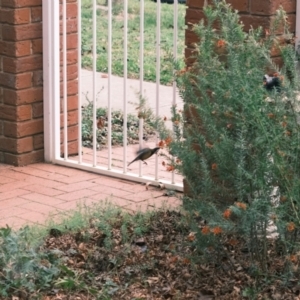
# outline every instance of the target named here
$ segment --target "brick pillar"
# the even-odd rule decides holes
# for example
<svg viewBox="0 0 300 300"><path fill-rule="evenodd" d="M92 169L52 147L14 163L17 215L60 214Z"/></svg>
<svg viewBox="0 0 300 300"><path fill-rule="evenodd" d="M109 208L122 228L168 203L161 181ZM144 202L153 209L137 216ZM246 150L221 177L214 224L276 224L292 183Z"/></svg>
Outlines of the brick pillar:
<svg viewBox="0 0 300 300"><path fill-rule="evenodd" d="M43 111L42 107L43 103L42 72L42 24L41 20L42 10L42 0L32 0L28 1L12 0L2 0L0 7L0 87L1 94L0 107L0 120L2 129L0 132L0 149L1 153L0 158L5 163L17 165L22 165L43 160Z"/></svg>
<svg viewBox="0 0 300 300"><path fill-rule="evenodd" d="M42 37L42 0L0 0L0 162L21 166L44 160L43 112L43 76ZM67 27L68 33L68 108L69 144L70 154L75 153L77 148L75 141L77 141L77 69L77 26L76 22L77 6L76 0L69 0L67 5L68 23Z"/></svg>
<svg viewBox="0 0 300 300"><path fill-rule="evenodd" d="M245 31L248 31L251 27L256 28L261 25L264 28L269 28L271 20L274 16L277 9L278 9L281 5L288 15L288 20L290 23L290 28L291 32L295 32L296 16L296 0L227 0L227 3L230 3L234 9L238 10L240 15L240 20L243 22ZM193 50L193 44L198 41L197 36L191 30L191 23L194 24L198 23L203 17L203 12L202 10L205 0L187 0L186 24L188 25L186 32L186 42L185 40L186 47L185 54L188 64L192 61L189 60ZM275 62L280 60L276 52L274 59ZM208 5L213 1L207 0Z"/></svg>

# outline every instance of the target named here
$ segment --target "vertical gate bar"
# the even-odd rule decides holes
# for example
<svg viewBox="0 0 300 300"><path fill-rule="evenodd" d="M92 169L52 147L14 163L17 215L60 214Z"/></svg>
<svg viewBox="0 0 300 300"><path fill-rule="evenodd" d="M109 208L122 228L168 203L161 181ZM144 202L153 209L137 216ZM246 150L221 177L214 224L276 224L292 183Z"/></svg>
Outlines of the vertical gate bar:
<svg viewBox="0 0 300 300"><path fill-rule="evenodd" d="M139 59L140 69L140 97L144 97L143 89L144 77L144 0L140 0L140 55ZM143 146L143 128L144 124L143 120L139 117L139 140L140 150ZM142 163L143 162L139 161L139 175L141 178L142 174Z"/></svg>
<svg viewBox="0 0 300 300"><path fill-rule="evenodd" d="M52 146L53 144L53 129L51 125L53 124L53 120L51 119L53 115L53 104L51 100L53 97L53 83L52 79L53 73L53 66L51 58L53 49L52 48L53 45L52 40L52 34L54 25L52 8L53 6L52 2L48 0L43 0L42 12L43 16L43 77L44 81L43 88L44 103L43 107L44 123L44 158L46 162L52 162L54 150Z"/></svg>
<svg viewBox="0 0 300 300"><path fill-rule="evenodd" d="M139 148L140 150L143 146L143 134L144 120L143 118L139 118ZM142 163L139 159L139 176L142 177Z"/></svg>
<svg viewBox="0 0 300 300"><path fill-rule="evenodd" d="M77 17L78 23L78 51L78 163L81 164L82 162L82 118L81 99L81 63L82 65L81 58L81 37L82 39L81 30L81 25L82 27L81 18L81 0L78 0L77 4L78 6L78 13Z"/></svg>
<svg viewBox="0 0 300 300"><path fill-rule="evenodd" d="M111 138L112 132L112 124L111 107L111 103L112 99L111 94L111 83L112 77L111 79L112 71L112 53L111 55L112 49L112 0L108 0L108 113L107 111L108 117L108 170L111 170L112 158L112 142Z"/></svg>
<svg viewBox="0 0 300 300"><path fill-rule="evenodd" d="M52 34L52 41L51 50L52 52L50 64L52 64L52 76L53 100L54 98L53 105L51 121L53 122L53 144L54 158L56 159L60 158L60 108L61 108L60 101L60 24L59 1L53 1L51 6L52 10L52 18L53 26L51 34Z"/></svg>
<svg viewBox="0 0 300 300"><path fill-rule="evenodd" d="M178 0L174 0L174 6L173 25L174 30L173 33L173 55L175 60L177 60L177 54L178 36ZM177 87L175 79L173 82L173 101L172 105L175 106L176 104L176 97ZM173 170L171 177L172 175L172 184L176 183L175 182L175 173ZM173 72L175 73L175 69Z"/></svg>
<svg viewBox="0 0 300 300"><path fill-rule="evenodd" d="M174 27L173 34L173 54L175 61L177 58L177 53L178 35L178 0L174 0L174 8L173 25L173 29ZM173 105L176 105L176 91L177 87L176 85L176 81L173 81ZM174 71L175 73L175 70Z"/></svg>
<svg viewBox="0 0 300 300"><path fill-rule="evenodd" d="M295 36L295 52L296 50L299 54L299 49L300 33L300 0L296 0L296 19Z"/></svg>
<svg viewBox="0 0 300 300"><path fill-rule="evenodd" d="M68 135L67 131L68 127L67 120L67 113L68 115L67 108L67 26L66 28L67 17L66 13L67 11L66 6L67 8L66 0L63 0L63 11L62 15L63 31L63 79L63 119L64 127L63 125L64 147L64 159L66 160L68 157Z"/></svg>
<svg viewBox="0 0 300 300"><path fill-rule="evenodd" d="M123 107L123 162L124 160L123 168L123 172L126 173L127 171L127 58L128 48L127 50L128 44L128 36L127 38L128 30L128 17L127 13L128 9L128 0L124 0L124 60L124 72L123 76L124 76Z"/></svg>
<svg viewBox="0 0 300 300"><path fill-rule="evenodd" d="M156 8L156 59L156 117L160 116L159 115L159 110L160 84L160 50L161 34L160 30L161 24L161 1L157 1ZM156 154L155 165L155 180L158 180L158 157Z"/></svg>
<svg viewBox="0 0 300 300"><path fill-rule="evenodd" d="M96 89L96 78L97 72L96 68L97 56L97 47L96 49L97 43L97 27L96 29L97 21L96 19L97 15L97 5L96 0L93 0L93 23L92 28L93 35L92 33L93 41L93 166L96 167L97 163L97 122L96 118L97 108L97 101L96 96L97 98Z"/></svg>

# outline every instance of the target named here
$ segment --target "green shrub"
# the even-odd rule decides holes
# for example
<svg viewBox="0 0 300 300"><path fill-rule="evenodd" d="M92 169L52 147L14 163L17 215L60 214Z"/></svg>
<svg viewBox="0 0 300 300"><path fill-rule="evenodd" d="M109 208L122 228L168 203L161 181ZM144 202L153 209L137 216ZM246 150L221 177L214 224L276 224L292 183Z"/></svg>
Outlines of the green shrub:
<svg viewBox="0 0 300 300"><path fill-rule="evenodd" d="M28 226L16 232L8 228L0 228L0 292L0 296L6 297L10 295L21 295L21 297L27 298L27 293L32 293L49 288L51 285L52 280L56 278L60 272L58 268L58 262L55 255L54 255L49 252L40 252L37 247L33 247L29 237L30 232Z"/></svg>
<svg viewBox="0 0 300 300"><path fill-rule="evenodd" d="M267 259L270 245L268 229L271 221L277 226L278 242L283 245L282 254L285 261L299 249L297 234L300 224L299 212L300 202L300 145L300 139L298 105L299 77L295 70L295 52L292 43L282 45L275 35L282 29L285 41L291 41L284 11L278 10L276 17L270 28L251 29L248 33L244 32L238 13L223 1L214 1L214 5L204 7L205 18L194 29L200 41L196 46L193 66L186 71L180 72L177 81L185 106L184 115L173 107L173 118L175 133L169 150L173 157L169 163L184 175L190 195L185 201L185 207L207 221L205 227L195 224L199 232L200 247L206 247L211 243L216 244L219 236L233 234L245 239L252 261L260 270L267 271L271 262ZM271 70L281 83L280 88L268 91L263 84L263 76ZM273 63L270 54L271 47L279 47L285 64L281 69Z"/></svg>

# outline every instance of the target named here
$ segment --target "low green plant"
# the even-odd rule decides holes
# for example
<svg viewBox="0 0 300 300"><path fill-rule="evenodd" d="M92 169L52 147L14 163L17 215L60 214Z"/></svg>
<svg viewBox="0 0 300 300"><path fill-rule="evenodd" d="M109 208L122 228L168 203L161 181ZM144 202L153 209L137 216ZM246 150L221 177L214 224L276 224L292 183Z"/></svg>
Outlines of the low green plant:
<svg viewBox="0 0 300 300"><path fill-rule="evenodd" d="M88 104L82 108L82 144L87 147L91 147L93 142L93 103L89 99L87 94L86 99L88 102ZM108 139L108 114L106 108L97 108L96 114L97 124L97 143L100 145L107 145ZM116 111L112 111L111 119L112 121L112 128L111 139L112 145L123 145L123 128L124 122L123 113L117 109ZM128 144L138 143L139 139L139 117L132 114L127 114L127 138ZM143 116L144 120L144 127L143 132L146 139L150 137L155 134L155 124L153 114L147 114Z"/></svg>
<svg viewBox="0 0 300 300"><path fill-rule="evenodd" d="M55 256L50 252L42 252L36 247L34 247L30 241L30 231L28 227L26 227L18 231L13 231L10 227L0 228L0 295L3 297L7 297L10 295L27 295L27 293L34 293L40 290L44 290L50 287L52 282L59 275L59 262Z"/></svg>
<svg viewBox="0 0 300 300"><path fill-rule="evenodd" d="M184 113L173 107L174 136L168 146L171 155L170 164L184 176L188 195L184 202L185 208L199 215L206 223L194 223L199 239L198 246L212 257L216 258L226 254L218 241L227 236L237 236L245 240L254 269L258 270L257 274L267 274L272 266L269 256L272 244L269 239L276 237L276 243L281 244L282 258L288 268L292 256L297 254L300 246L298 234L300 226L299 208L300 204L300 154L299 101L300 81L294 65L296 58L293 43L280 43L293 40L288 30L287 17L282 9L278 10L275 19L269 28L252 29L246 33L236 11L223 1L213 1L213 5L204 7L205 23L203 19L194 29L200 40L194 51L195 62L191 68L178 72L177 83L185 105ZM277 88L266 89L263 83L264 74L272 72L280 84ZM278 48L281 52L284 63L281 68L272 61L270 54L272 46ZM273 237L269 232L271 221L276 225ZM218 255L214 256L208 247L213 247ZM276 37L279 31L283 33L280 39Z"/></svg>

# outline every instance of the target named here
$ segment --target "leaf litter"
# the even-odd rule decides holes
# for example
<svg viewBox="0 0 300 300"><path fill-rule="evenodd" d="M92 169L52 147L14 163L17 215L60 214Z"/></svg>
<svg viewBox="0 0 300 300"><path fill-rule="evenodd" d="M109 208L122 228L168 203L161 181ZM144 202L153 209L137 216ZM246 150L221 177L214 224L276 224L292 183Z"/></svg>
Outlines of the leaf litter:
<svg viewBox="0 0 300 300"><path fill-rule="evenodd" d="M39 251L51 251L62 261L60 277L49 290L38 293L40 299L48 300L124 299L122 300L145 299L161 300L170 299L195 299L206 300L219 299L224 300L247 299L300 299L300 289L298 269L298 260L294 261L295 271L289 278L281 279L279 275L284 267L283 260L275 249L269 253L269 260L274 278L264 278L263 274L256 275L250 261L250 255L246 248L246 243L237 237L222 235L220 239L219 247L208 246L204 252L196 247L198 233L191 231L189 221L184 212L166 210L155 212L147 222L147 229L137 234L133 223L127 223L127 232L124 237L124 222L122 213L111 222L113 226L109 233L99 227L97 219L90 219L89 227L75 232L63 232L51 229ZM13 300L25 299L17 294ZM249 297L256 290L255 298ZM34 294L27 299L35 299Z"/></svg>

